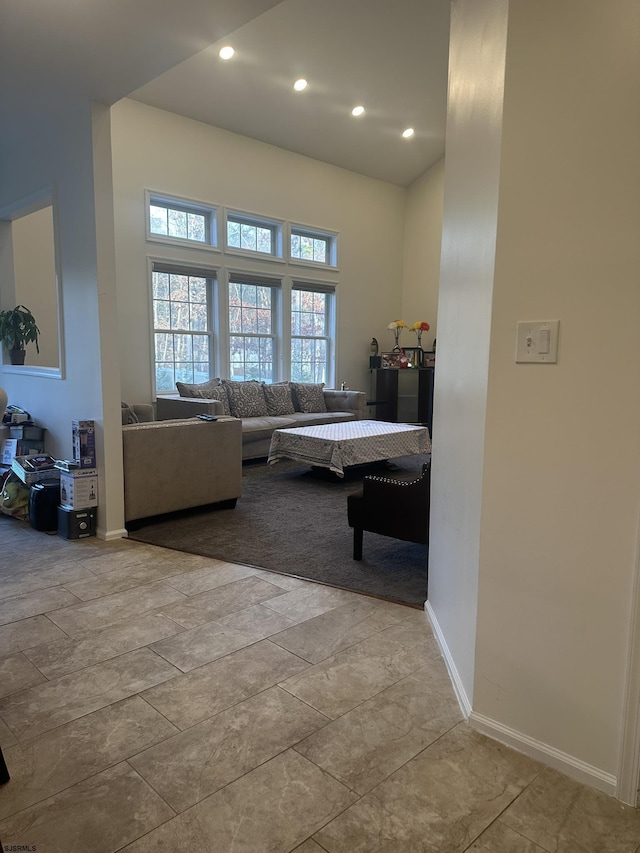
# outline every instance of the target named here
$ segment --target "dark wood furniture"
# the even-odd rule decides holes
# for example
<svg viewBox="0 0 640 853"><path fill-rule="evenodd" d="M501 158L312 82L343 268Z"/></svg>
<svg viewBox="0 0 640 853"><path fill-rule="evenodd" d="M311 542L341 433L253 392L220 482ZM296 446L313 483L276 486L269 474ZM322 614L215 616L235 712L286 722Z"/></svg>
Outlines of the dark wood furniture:
<svg viewBox="0 0 640 853"><path fill-rule="evenodd" d="M371 376L370 405L375 408L375 419L401 423L419 423L427 426L431 435L432 430L433 410L434 368L374 369L370 371Z"/></svg>

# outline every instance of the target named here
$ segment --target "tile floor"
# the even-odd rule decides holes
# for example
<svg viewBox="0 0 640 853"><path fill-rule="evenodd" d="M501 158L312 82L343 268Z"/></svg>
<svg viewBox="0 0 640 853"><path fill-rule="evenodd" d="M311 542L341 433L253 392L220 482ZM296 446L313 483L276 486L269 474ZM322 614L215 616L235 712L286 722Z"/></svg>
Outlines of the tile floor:
<svg viewBox="0 0 640 853"><path fill-rule="evenodd" d="M105 543L95 539L73 542L35 532L27 524L2 516L0 520L0 744L13 779L0 788L0 836L6 849L47 853L176 852L211 853L422 851L492 853L639 853L640 811L626 807L474 732L464 721L423 612L250 568L126 541Z"/></svg>

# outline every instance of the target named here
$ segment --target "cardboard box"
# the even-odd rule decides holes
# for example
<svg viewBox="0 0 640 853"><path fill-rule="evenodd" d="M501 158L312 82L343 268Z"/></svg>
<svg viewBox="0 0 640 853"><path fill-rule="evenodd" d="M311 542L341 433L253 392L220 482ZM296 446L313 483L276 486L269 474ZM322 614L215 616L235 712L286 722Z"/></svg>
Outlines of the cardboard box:
<svg viewBox="0 0 640 853"><path fill-rule="evenodd" d="M16 455L18 455L18 451L17 447L18 443L18 439L7 438L2 441L1 450L1 456L0 461L5 465L11 465Z"/></svg>
<svg viewBox="0 0 640 853"><path fill-rule="evenodd" d="M73 453L73 460L79 463L81 469L96 469L95 428L95 421L91 420L72 420L72 427Z"/></svg>
<svg viewBox="0 0 640 853"><path fill-rule="evenodd" d="M60 505L64 508L73 510L90 508L98 505L98 484L97 471L81 469L66 472L55 469L60 476Z"/></svg>
<svg viewBox="0 0 640 853"><path fill-rule="evenodd" d="M42 481L59 479L61 473L56 467L35 471L31 471L24 468L20 461L29 457L21 456L15 456L11 464L12 471L18 475L22 482L28 485Z"/></svg>

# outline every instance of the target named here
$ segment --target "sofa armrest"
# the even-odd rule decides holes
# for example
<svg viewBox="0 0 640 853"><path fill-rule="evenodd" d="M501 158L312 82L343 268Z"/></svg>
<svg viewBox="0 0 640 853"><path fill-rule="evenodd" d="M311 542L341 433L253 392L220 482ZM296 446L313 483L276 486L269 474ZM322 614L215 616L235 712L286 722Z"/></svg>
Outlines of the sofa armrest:
<svg viewBox="0 0 640 853"><path fill-rule="evenodd" d="M328 389L323 389L323 393L328 412L350 412L354 414L357 419L365 419L366 405L366 395L363 391Z"/></svg>
<svg viewBox="0 0 640 853"><path fill-rule="evenodd" d="M216 415L220 416L224 415L223 403L219 400L184 397L177 394L157 397L157 417L158 421L194 417L200 414Z"/></svg>

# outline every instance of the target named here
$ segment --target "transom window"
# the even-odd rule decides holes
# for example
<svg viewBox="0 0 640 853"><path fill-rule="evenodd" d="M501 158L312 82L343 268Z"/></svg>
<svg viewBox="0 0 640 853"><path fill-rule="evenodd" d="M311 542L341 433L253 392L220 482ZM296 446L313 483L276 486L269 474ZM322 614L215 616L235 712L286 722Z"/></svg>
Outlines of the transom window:
<svg viewBox="0 0 640 853"><path fill-rule="evenodd" d="M290 258L297 261L334 266L336 265L336 236L292 226L290 233Z"/></svg>
<svg viewBox="0 0 640 853"><path fill-rule="evenodd" d="M271 383L274 379L275 295L277 285L273 283L254 281L250 277L244 278L237 277L229 281L229 344L230 378L238 381L254 379Z"/></svg>
<svg viewBox="0 0 640 853"><path fill-rule="evenodd" d="M274 256L278 254L278 236L280 228L277 224L266 220L254 219L233 214L227 214L227 246L232 249L266 254Z"/></svg>
<svg viewBox="0 0 640 853"><path fill-rule="evenodd" d="M210 299L212 279L209 274L200 275L190 272L181 272L155 266L152 275L152 293L154 336L154 351L156 390L160 392L175 391L176 381L191 383L205 382L210 378L212 342L210 319Z"/></svg>
<svg viewBox="0 0 640 853"><path fill-rule="evenodd" d="M334 295L332 289L317 289L310 285L294 285L291 294L291 380L303 382L326 382L329 375L329 363Z"/></svg>
<svg viewBox="0 0 640 853"><path fill-rule="evenodd" d="M209 244L212 242L212 212L184 205L167 202L157 199L151 199L149 206L149 230L151 235L164 236L173 239Z"/></svg>

